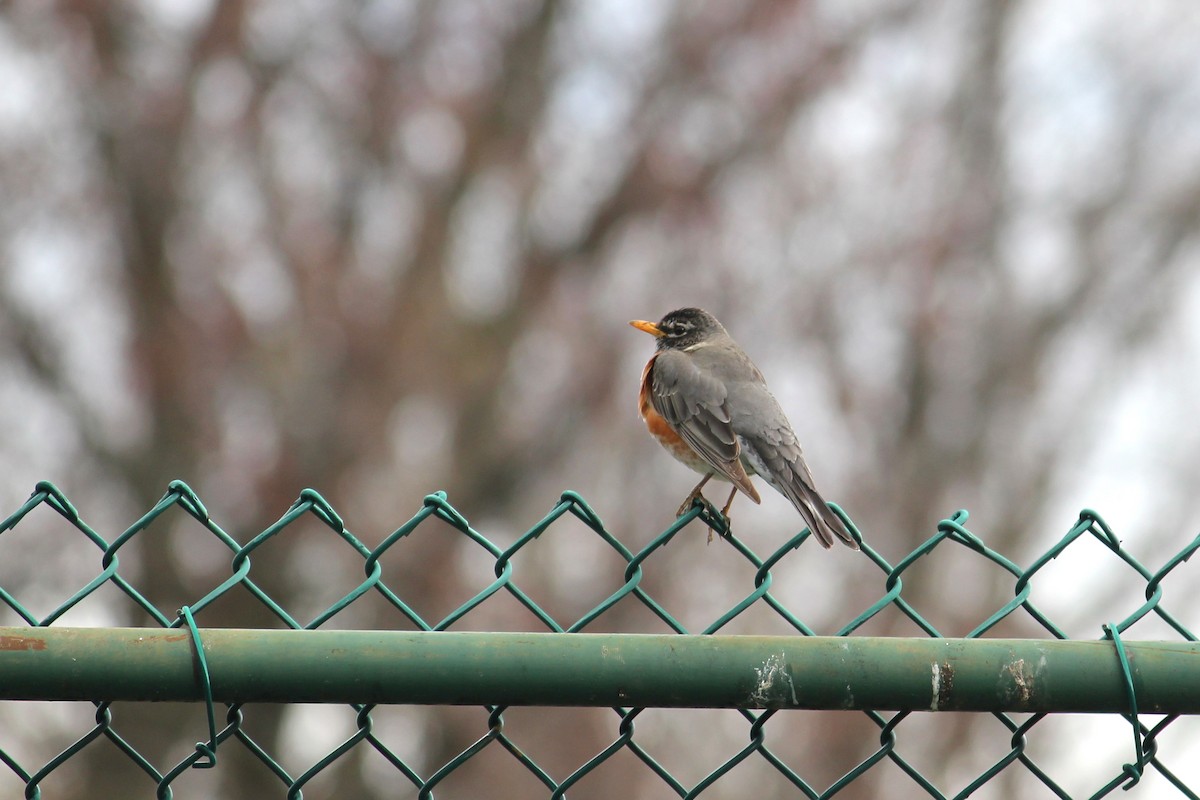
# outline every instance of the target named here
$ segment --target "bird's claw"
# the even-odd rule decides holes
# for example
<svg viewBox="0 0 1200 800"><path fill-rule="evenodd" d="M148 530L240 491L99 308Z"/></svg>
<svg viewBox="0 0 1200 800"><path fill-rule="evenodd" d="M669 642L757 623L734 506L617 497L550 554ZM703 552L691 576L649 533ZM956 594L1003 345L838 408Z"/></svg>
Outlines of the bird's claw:
<svg viewBox="0 0 1200 800"><path fill-rule="evenodd" d="M684 500L677 510L676 517L681 517L694 507L698 506L702 509L713 509L712 505L703 495L698 486Z"/></svg>
<svg viewBox="0 0 1200 800"><path fill-rule="evenodd" d="M676 518L681 517L694 508L700 509L701 517L708 527L707 543L711 544L715 532L725 537L731 534L730 518L727 512L721 512L699 491L694 491L677 510Z"/></svg>

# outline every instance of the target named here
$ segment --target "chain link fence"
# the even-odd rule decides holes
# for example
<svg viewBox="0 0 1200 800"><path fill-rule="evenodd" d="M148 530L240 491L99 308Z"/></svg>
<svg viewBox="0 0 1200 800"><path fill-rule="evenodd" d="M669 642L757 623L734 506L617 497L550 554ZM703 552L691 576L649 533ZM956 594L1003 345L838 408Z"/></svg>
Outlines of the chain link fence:
<svg viewBox="0 0 1200 800"><path fill-rule="evenodd" d="M357 703L341 715L336 740L305 734L336 706L301 706L287 734L265 741L255 730L255 719L272 705L230 703L191 704L178 718L200 744L178 760L160 764L122 730L122 717L138 705L97 698L91 703L0 702L0 797L22 786L26 797L40 798L44 787L69 785L70 768L84 751L103 746L107 758L140 776L148 796L172 797L198 769L249 760L268 771L281 796L350 796L320 780L349 758L370 754L367 784L389 786L386 797L456 797L462 774L495 771L501 762L524 783L512 796L579 797L597 774L621 784L613 765L636 774L625 797L749 796L844 797L886 770L888 787L879 796L944 798L986 794L1055 797L1104 796L1122 788L1159 796L1197 797L1179 771L1189 760L1188 716L1177 713L1139 715L1130 653L1133 625L1174 641L1192 643L1197 639L1163 601L1165 581L1200 547L1200 537L1156 567L1143 565L1128 552L1099 515L1087 509L1060 539L1025 568L994 550L966 526L966 511L944 519L928 539L893 565L865 539L860 555L878 575L878 597L834 634L861 637L883 613L903 615L922 637L944 636L905 587L918 561L946 548L1000 573L1011 583L1013 597L979 619L963 638L978 639L1018 622L1044 639L1068 640L1068 632L1033 600L1033 589L1059 557L1089 541L1108 555L1103 569L1144 589L1144 599L1095 634L1109 641L1126 683L1127 713L1088 718L1118 723L1107 730L1121 742L1086 759L1087 789L1071 785L1060 759L1035 756L1033 744L1055 715L1043 713L990 712L1003 744L982 756L983 766L957 776L951 789L932 776L938 763L922 752L922 718L945 717L906 710L804 712L750 707L707 712L676 710L685 720L663 736L658 708L599 708L584 722L563 721L567 709L426 706L419 713L472 714L478 738L431 762L430 749L410 747L428 716L393 719L394 706ZM377 626L427 632L478 630L475 612L502 601L532 616L532 629L564 634L602 630L617 608L633 608L660 630L676 634L722 635L750 613L766 614L785 631L804 638L817 632L784 602L776 577L782 562L809 541L805 530L764 558L728 530L712 509L699 503L639 550L628 548L578 494L567 491L547 515L505 547L474 529L441 492L427 496L417 514L373 547L358 539L319 493L307 489L277 523L242 543L220 527L188 486L176 480L153 508L110 542L91 527L59 489L45 482L0 525L0 624L16 627L97 624L85 601L130 604L145 624L191 633L201 663L205 615L219 606L253 604L283 628L338 630L347 619L374 619ZM699 627L686 624L679 610L668 608L648 576L668 563L651 558L688 526L716 528L751 577L744 596ZM622 582L605 590L605 598L570 620L540 604L517 566L531 543L564 527L571 517L622 566ZM456 538L490 566L492 578L447 613L420 613L388 555L399 543L430 527ZM132 540L161 533L151 529L162 516L200 531L209 563L229 562L228 576L196 590L195 599L178 611L159 608L138 585L147 569L122 566L139 557ZM319 581L358 572L358 577L308 618L288 606L252 564L269 542L315 521L322 530L323 556L308 560ZM27 577L41 568L8 541L48 509L66 521L69 537L49 557L79 581L77 590L54 598ZM865 756L844 767L797 759L792 732L780 721L798 714L825 714L804 723L852 725L868 745ZM664 757L659 745L680 731L702 740L710 719L686 714L730 714L741 720L742 743L718 756L699 746L684 761ZM574 724L605 728L607 745L568 764L559 755L543 764L525 734L541 720L543 738L566 737ZM78 726L60 745L38 734L41 726L68 730ZM374 616L355 618L345 612L370 603ZM0 699L12 698L3 692L5 648L0 645ZM88 708L84 717L57 707ZM812 543L804 556L822 557Z"/></svg>

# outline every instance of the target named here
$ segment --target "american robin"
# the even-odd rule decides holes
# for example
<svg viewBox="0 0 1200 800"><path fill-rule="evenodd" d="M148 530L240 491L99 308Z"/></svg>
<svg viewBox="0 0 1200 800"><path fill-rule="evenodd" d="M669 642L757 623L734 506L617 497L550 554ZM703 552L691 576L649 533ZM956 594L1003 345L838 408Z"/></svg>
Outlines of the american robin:
<svg viewBox="0 0 1200 800"><path fill-rule="evenodd" d="M713 315L699 308L684 308L668 313L657 324L636 319L629 324L656 337L656 351L643 370L638 410L651 433L678 460L703 476L676 513L681 516L697 498L702 498L702 489L712 477L731 482L734 486L721 513L726 517L738 490L757 503L762 502L749 476L757 474L793 503L818 541L828 549L836 539L855 550L859 547L842 522L819 495L792 428L757 367Z"/></svg>

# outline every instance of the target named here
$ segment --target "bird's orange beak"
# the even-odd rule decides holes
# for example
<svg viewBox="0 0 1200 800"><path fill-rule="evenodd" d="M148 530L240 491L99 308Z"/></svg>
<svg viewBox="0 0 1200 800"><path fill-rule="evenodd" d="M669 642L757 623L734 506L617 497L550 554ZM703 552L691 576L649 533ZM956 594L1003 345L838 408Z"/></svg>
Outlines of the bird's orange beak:
<svg viewBox="0 0 1200 800"><path fill-rule="evenodd" d="M659 338L665 336L665 333L654 323L642 320L632 320L629 324L638 329Z"/></svg>

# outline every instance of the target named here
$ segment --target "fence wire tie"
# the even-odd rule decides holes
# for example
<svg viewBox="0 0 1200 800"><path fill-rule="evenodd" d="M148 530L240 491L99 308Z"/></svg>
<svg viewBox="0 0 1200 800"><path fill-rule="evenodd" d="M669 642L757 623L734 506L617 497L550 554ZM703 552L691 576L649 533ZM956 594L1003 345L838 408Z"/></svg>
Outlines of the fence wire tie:
<svg viewBox="0 0 1200 800"><path fill-rule="evenodd" d="M40 494L46 495L44 501L71 522L78 522L80 518L77 509L53 483L44 480L37 483L32 498Z"/></svg>
<svg viewBox="0 0 1200 800"><path fill-rule="evenodd" d="M1128 658L1117 627L1114 623L1107 623L1101 626L1107 637L1113 641L1115 649L1121 669L1130 708L1130 719L1133 731L1136 763L1123 765L1123 771L1131 779L1122 787L1126 792L1138 783L1142 775L1142 771L1147 761L1145 754L1136 698L1136 691Z"/></svg>
<svg viewBox="0 0 1200 800"><path fill-rule="evenodd" d="M208 761L199 759L192 764L192 768L205 769L216 767L216 758L217 736L211 681L199 631L195 623L190 607L185 605L178 611L186 623L190 632L197 660L196 672L199 676L205 700L210 737L209 741L195 743L196 751Z"/></svg>

